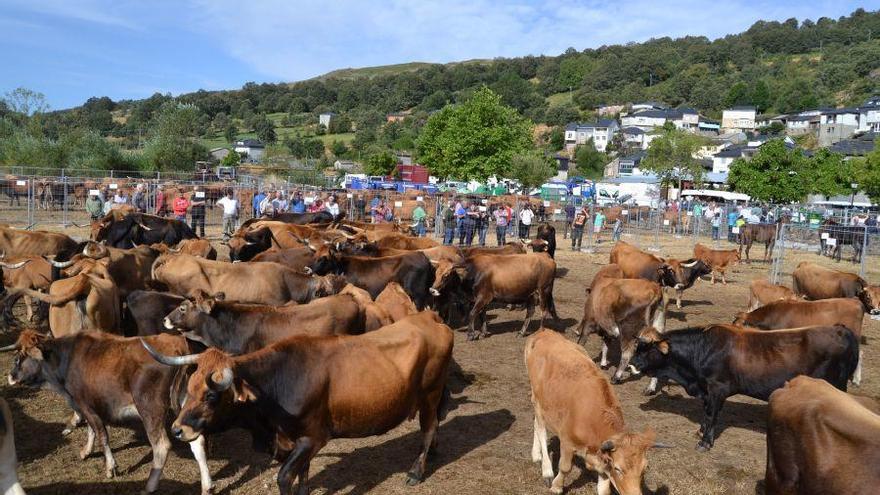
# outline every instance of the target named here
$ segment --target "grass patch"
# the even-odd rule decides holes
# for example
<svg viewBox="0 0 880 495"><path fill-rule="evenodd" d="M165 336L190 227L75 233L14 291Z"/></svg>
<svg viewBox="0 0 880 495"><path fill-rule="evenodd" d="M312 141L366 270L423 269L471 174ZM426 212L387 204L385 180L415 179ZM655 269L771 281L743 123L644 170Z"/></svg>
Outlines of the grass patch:
<svg viewBox="0 0 880 495"><path fill-rule="evenodd" d="M552 107L562 106L562 105L571 103L570 95L567 91L549 95L546 99L549 106Z"/></svg>

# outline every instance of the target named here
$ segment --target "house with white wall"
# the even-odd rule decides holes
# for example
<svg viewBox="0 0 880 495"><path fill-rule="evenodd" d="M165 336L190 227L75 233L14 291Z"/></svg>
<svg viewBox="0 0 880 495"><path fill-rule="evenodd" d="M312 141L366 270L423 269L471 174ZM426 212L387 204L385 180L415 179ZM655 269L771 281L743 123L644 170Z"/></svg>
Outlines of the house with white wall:
<svg viewBox="0 0 880 495"><path fill-rule="evenodd" d="M605 152L614 135L619 130L619 126L616 120L610 119L601 119L592 123L570 123L566 126L565 133L565 149L570 151L579 145L586 144L591 138L596 149L601 152Z"/></svg>
<svg viewBox="0 0 880 495"><path fill-rule="evenodd" d="M250 162L260 162L262 158L265 147L261 141L253 139L245 139L236 141L233 148L234 151L246 155L245 161Z"/></svg>
<svg viewBox="0 0 880 495"><path fill-rule="evenodd" d="M724 130L730 130L751 131L756 128L756 108L753 106L737 106L723 111L721 127Z"/></svg>
<svg viewBox="0 0 880 495"><path fill-rule="evenodd" d="M325 128L329 128L331 120L337 115L332 112L326 112L319 114L319 125L323 125Z"/></svg>
<svg viewBox="0 0 880 495"><path fill-rule="evenodd" d="M842 108L824 111L820 115L820 121L818 127L818 141L820 147L828 147L842 140L847 139L854 135L857 131L859 127L859 110L856 108Z"/></svg>
<svg viewBox="0 0 880 495"><path fill-rule="evenodd" d="M859 125L858 132L880 132L880 94L867 100L864 105L859 107Z"/></svg>

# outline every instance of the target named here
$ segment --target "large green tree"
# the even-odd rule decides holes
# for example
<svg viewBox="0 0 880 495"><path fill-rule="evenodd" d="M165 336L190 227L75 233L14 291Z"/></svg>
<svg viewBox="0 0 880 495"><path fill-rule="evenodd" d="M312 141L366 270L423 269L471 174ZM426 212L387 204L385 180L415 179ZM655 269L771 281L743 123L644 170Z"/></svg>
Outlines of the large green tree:
<svg viewBox="0 0 880 495"><path fill-rule="evenodd" d="M773 139L763 144L755 155L748 159L738 158L731 164L728 180L729 185L735 190L750 195L754 200L782 203L804 200L810 191L810 184L814 174L810 171L810 161L799 149L789 149L781 139Z"/></svg>
<svg viewBox="0 0 880 495"><path fill-rule="evenodd" d="M668 122L661 130L662 134L651 141L647 154L641 165L641 169L652 172L657 175L663 184L668 185L674 184L680 189L682 180L691 180L698 184L702 183L705 172L701 163L693 156L703 144L703 139L696 135L676 128Z"/></svg>
<svg viewBox="0 0 880 495"><path fill-rule="evenodd" d="M607 156L596 149L591 138L586 143L578 147L575 154L575 161L577 165L577 174L590 179L598 179L602 177L604 173L604 168L607 162Z"/></svg>
<svg viewBox="0 0 880 495"><path fill-rule="evenodd" d="M874 150L868 154L865 158L854 166L857 167L859 180L855 181L860 185L860 189L865 192L874 203L880 203L880 139L876 139Z"/></svg>
<svg viewBox="0 0 880 495"><path fill-rule="evenodd" d="M516 110L501 103L501 98L488 88L483 87L475 92L468 100L458 105L448 105L428 119L417 141L417 147L420 161L428 167L435 176L462 179L474 179L482 181L493 175L501 176L505 175L515 154L530 151L533 147L530 122L518 114Z"/></svg>
<svg viewBox="0 0 880 495"><path fill-rule="evenodd" d="M851 183L859 183L856 162L849 160L844 160L843 156L823 148L817 151L810 159L809 167L812 177L808 184L810 193L821 194L827 196L851 193Z"/></svg>
<svg viewBox="0 0 880 495"><path fill-rule="evenodd" d="M556 166L552 159L540 152L529 152L527 153L517 153L512 158L508 176L519 181L525 191L538 187L545 183L548 179L556 174Z"/></svg>

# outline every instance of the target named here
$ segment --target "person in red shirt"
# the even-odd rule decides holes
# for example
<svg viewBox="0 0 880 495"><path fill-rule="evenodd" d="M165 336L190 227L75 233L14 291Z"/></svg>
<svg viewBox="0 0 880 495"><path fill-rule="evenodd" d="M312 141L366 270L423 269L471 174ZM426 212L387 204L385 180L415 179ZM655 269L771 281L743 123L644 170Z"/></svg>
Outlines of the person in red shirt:
<svg viewBox="0 0 880 495"><path fill-rule="evenodd" d="M185 222L187 209L189 208L190 204L189 200L183 195L179 195L173 202L173 212L176 219Z"/></svg>

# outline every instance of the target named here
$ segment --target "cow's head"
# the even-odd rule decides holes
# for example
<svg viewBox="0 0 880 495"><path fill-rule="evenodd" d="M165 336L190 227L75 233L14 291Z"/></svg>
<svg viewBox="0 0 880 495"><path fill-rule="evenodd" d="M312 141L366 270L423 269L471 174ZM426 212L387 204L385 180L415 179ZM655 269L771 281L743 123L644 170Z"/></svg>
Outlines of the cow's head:
<svg viewBox="0 0 880 495"><path fill-rule="evenodd" d="M642 372L648 372L663 367L669 357L670 347L669 343L664 339L662 334L655 327L646 327L639 332L636 352L631 362L633 366Z"/></svg>
<svg viewBox="0 0 880 495"><path fill-rule="evenodd" d="M21 384L28 386L39 386L46 380L42 371L45 360L50 358L49 352L44 348L44 344L49 338L32 330L26 330L21 332L15 344L0 349L4 351L15 351L11 370L8 376L8 384L13 385Z"/></svg>
<svg viewBox="0 0 880 495"><path fill-rule="evenodd" d="M542 239L534 239L528 243L531 248L533 252L548 252L549 246L549 241Z"/></svg>
<svg viewBox="0 0 880 495"><path fill-rule="evenodd" d="M651 428L641 433L629 432L620 432L601 443L599 455L602 464L600 468L604 474L610 478L611 482L618 493L622 495L641 495L644 473L648 463L647 452L651 448L665 446L655 443L656 434Z"/></svg>
<svg viewBox="0 0 880 495"><path fill-rule="evenodd" d="M174 366L196 365L196 369L190 376L187 386L187 397L177 417L172 425L171 431L176 438L188 442L195 440L214 425L218 419L228 417L230 409L235 402L251 402L257 396L253 389L242 379L234 375L234 361L231 356L215 348L208 348L204 353L181 356L170 356L161 354L143 339L141 342L154 359L165 365Z"/></svg>
<svg viewBox="0 0 880 495"><path fill-rule="evenodd" d="M315 277L318 283L313 297L325 297L337 294L344 289L347 284L347 280L343 275L329 274L327 276Z"/></svg>
<svg viewBox="0 0 880 495"><path fill-rule="evenodd" d="M225 294L221 292L211 296L200 290L195 290L192 296L192 300L185 300L176 308L164 318L163 323L164 327L169 330L178 329L187 339L202 343L208 346L214 345L203 331L216 303L225 299Z"/></svg>
<svg viewBox="0 0 880 495"><path fill-rule="evenodd" d="M867 312L872 315L876 315L880 314L880 286L876 285L868 285L866 284L858 296L865 306Z"/></svg>
<svg viewBox="0 0 880 495"><path fill-rule="evenodd" d="M435 297L440 296L442 291L451 283L453 278L457 276L455 269L456 265L452 262L448 260L432 260L431 263L435 269L435 278L432 286L428 291Z"/></svg>
<svg viewBox="0 0 880 495"><path fill-rule="evenodd" d="M227 244L229 248L229 256L231 261L249 261L255 256L261 252L268 250L271 246L273 236L271 230L267 227L263 227L255 230L237 234L230 238Z"/></svg>
<svg viewBox="0 0 880 495"><path fill-rule="evenodd" d="M666 260L658 269L659 277L661 285L675 288L677 290L682 290L691 287L696 279L700 277L711 273L711 269L702 261L696 258L682 261L671 259Z"/></svg>
<svg viewBox="0 0 880 495"><path fill-rule="evenodd" d="M341 242L336 243L326 243L319 248L315 254L315 260L307 269L307 273L323 275L340 270L343 255L343 247Z"/></svg>
<svg viewBox="0 0 880 495"><path fill-rule="evenodd" d="M82 254L85 256L94 259L100 259L109 256L110 252L106 245L97 242L91 241L86 241L82 251Z"/></svg>

